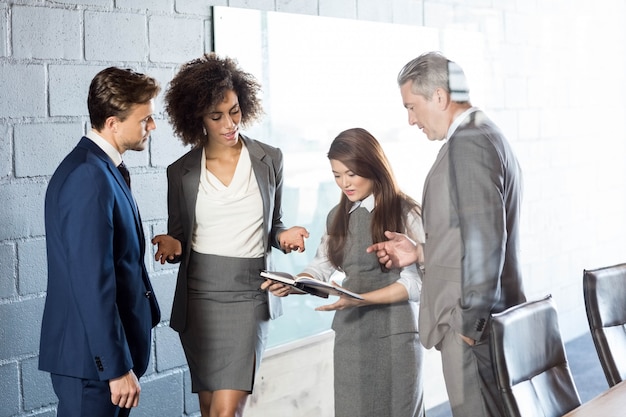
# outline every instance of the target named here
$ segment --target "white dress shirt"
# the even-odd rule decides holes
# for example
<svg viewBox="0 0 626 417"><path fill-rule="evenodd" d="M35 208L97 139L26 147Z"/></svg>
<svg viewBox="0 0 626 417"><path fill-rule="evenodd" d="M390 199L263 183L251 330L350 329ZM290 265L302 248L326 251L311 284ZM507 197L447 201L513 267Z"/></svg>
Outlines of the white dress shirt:
<svg viewBox="0 0 626 417"><path fill-rule="evenodd" d="M264 256L263 233L263 202L247 148L243 144L235 172L230 184L226 186L206 168L206 155L204 149L201 158L202 168L196 206L196 222L192 238L192 249L199 253L242 258L258 258Z"/></svg>
<svg viewBox="0 0 626 417"><path fill-rule="evenodd" d="M122 157L118 150L111 144L101 136L92 128L85 136L91 140L105 152L110 158L113 162L116 167L122 163Z"/></svg>

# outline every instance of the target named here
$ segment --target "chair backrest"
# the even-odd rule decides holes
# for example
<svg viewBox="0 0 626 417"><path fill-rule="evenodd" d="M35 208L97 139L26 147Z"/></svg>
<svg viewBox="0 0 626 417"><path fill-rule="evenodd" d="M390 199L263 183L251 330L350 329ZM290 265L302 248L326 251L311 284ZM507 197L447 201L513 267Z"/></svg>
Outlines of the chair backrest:
<svg viewBox="0 0 626 417"><path fill-rule="evenodd" d="M593 341L609 386L615 385L626 378L626 263L590 270L584 270L583 277L583 290L587 317Z"/></svg>
<svg viewBox="0 0 626 417"><path fill-rule="evenodd" d="M567 360L560 332L557 312L551 295L543 299L524 303L492 315L490 342L496 377L504 404L506 414L510 417L559 417L580 405L580 400Z"/></svg>

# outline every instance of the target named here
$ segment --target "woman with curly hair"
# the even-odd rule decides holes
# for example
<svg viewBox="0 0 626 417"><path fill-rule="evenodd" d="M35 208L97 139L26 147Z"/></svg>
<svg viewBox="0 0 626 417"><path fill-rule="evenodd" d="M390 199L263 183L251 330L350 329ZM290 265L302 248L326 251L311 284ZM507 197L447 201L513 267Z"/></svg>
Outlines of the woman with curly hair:
<svg viewBox="0 0 626 417"><path fill-rule="evenodd" d="M283 156L280 150L241 134L240 129L258 118L263 113L258 94L261 86L250 74L241 70L233 59L212 53L184 64L170 83L165 96L166 111L175 133L185 145L191 145L192 149L167 168L168 186L168 233L154 237L152 242L158 246L155 258L158 262L180 262L170 324L179 334L191 373L192 391L198 393L202 416L241 416L248 396L252 392L255 374L260 364L267 337L268 320L278 315L279 299L258 289L261 283L259 271L267 268L272 245L287 253L293 250L303 251L307 230L301 227L286 228L281 219L281 199L283 180Z"/></svg>
<svg viewBox="0 0 626 417"><path fill-rule="evenodd" d="M379 263L376 254L366 252L367 247L385 238L385 231L403 232L417 242L424 242L420 205L399 189L388 161L378 141L366 129L354 128L341 132L332 142L328 154L333 175L342 192L339 204L330 211L327 217L327 229L315 257L300 275L328 281L336 270L346 274L341 285L349 290L361 294L364 300L359 300L342 295L335 303L319 307L318 311L335 311L332 327L335 332L334 353L334 377L335 417L422 417L424 413L422 370L423 351L419 341L417 318L421 285L421 275L415 264L405 268L387 269ZM273 284L268 287L276 295L284 297L286 285Z"/></svg>

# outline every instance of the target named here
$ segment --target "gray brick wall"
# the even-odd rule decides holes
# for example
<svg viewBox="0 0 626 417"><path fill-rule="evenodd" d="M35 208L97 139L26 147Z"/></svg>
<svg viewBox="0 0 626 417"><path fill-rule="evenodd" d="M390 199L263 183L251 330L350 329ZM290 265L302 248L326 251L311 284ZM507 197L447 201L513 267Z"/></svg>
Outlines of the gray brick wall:
<svg viewBox="0 0 626 417"><path fill-rule="evenodd" d="M12 166L12 149L11 142L12 144L11 135L12 131L9 125L4 123L0 123L0 180L7 177L11 174Z"/></svg>
<svg viewBox="0 0 626 417"><path fill-rule="evenodd" d="M3 341L0 345L0 358L7 359L15 359L31 355L36 355L39 348L39 333L41 322L41 313L43 310L43 297L38 297L28 296L12 302L0 304L0 316L2 320L0 332Z"/></svg>
<svg viewBox="0 0 626 417"><path fill-rule="evenodd" d="M81 13L75 10L53 9L42 7L15 6L12 10L12 34L13 56L18 59L57 59L76 60L82 58L81 43Z"/></svg>
<svg viewBox="0 0 626 417"><path fill-rule="evenodd" d="M613 123L625 114L621 100L606 113L607 120L585 120L584 116L598 104L570 86L601 79L581 68L588 64L579 54L581 42L588 52L595 49L577 37L558 34L548 38L540 35L549 24L570 28L568 22L587 15L586 28L599 47L609 38L614 51L623 51L626 41L623 25L610 17L625 15L625 5L612 0L603 11L578 0L545 7L539 1L451 0L152 0L94 0L78 1L0 0L0 241L0 416L55 416L55 398L48 375L37 370L39 331L46 286L46 264L43 205L47 181L57 165L89 126L85 97L90 80L100 69L110 65L129 66L155 76L165 87L180 64L210 49L210 5L226 6L451 29L469 29L484 36L480 58L489 62L488 82L495 84L485 99L491 113L516 145L526 173L524 249L525 271L530 294L561 293L560 311L574 317L562 327L573 334L585 326L579 284L581 269L619 261L625 251L623 237L626 232L623 198L599 215L602 205L588 205L626 188L626 170L610 171L611 156L590 149L598 139L615 154L624 155L624 145L614 139L626 137L626 127ZM148 374L142 378L142 401L134 416L172 416L199 415L196 397L191 393L189 375L177 335L167 325L174 290L176 267L152 263L153 251L147 251L146 260L165 318L154 332L153 354ZM175 139L163 113L162 95L157 100L157 128L147 151L125 155L132 172L147 238L166 229L166 194L165 167L187 150ZM625 96L624 80L609 83L617 97ZM591 125L603 124L612 129L585 130L578 121ZM616 74L626 66L621 58L616 60ZM612 225L610 232L605 232L599 218ZM570 105L553 97L577 99ZM576 175L583 180L570 184L566 180ZM598 90L589 84L583 90Z"/></svg>
<svg viewBox="0 0 626 417"><path fill-rule="evenodd" d="M36 295L46 291L46 282L40 278L46 276L47 270L46 257L41 255L46 253L45 243L45 239L41 238L35 238L18 242L17 248L18 272L18 292L19 296Z"/></svg>
<svg viewBox="0 0 626 417"><path fill-rule="evenodd" d="M0 417L8 417L17 414L20 410L20 389L18 367L18 362L11 362L4 365L0 365L0 403L2 406L0 409Z"/></svg>
<svg viewBox="0 0 626 417"><path fill-rule="evenodd" d="M194 17L189 17L154 16L150 19L149 26L150 48L150 61L154 62L173 63L177 63L184 62L197 57L202 54L205 50L207 40L204 21L202 18ZM178 34L173 38L172 33Z"/></svg>
<svg viewBox="0 0 626 417"><path fill-rule="evenodd" d="M90 65L82 62L77 64L52 64L48 66L48 73L49 109L51 117L60 116L88 116L86 95L92 78L99 70L106 68L106 65Z"/></svg>
<svg viewBox="0 0 626 417"><path fill-rule="evenodd" d="M23 407L25 411L30 411L39 409L57 401L56 397L53 390L49 375L38 370L38 358L34 357L23 360L21 364L21 376L23 391Z"/></svg>
<svg viewBox="0 0 626 417"><path fill-rule="evenodd" d="M16 268L17 264L16 249L15 243L10 242L0 244L0 258L2 261L0 264L0 299L8 299L17 296L16 279Z"/></svg>
<svg viewBox="0 0 626 417"><path fill-rule="evenodd" d="M6 4L0 4L0 57L5 57L7 54L7 39L6 34L7 36L8 18L8 8Z"/></svg>
<svg viewBox="0 0 626 417"><path fill-rule="evenodd" d="M148 17L143 11L139 13L133 12L87 11L85 15L85 37L84 41L85 57L86 61L126 61L143 62L147 60L149 53L149 42L146 30Z"/></svg>
<svg viewBox="0 0 626 417"><path fill-rule="evenodd" d="M83 131L83 125L79 122L44 122L44 123L16 125L14 129L14 150L15 178L46 176L53 172L65 156L76 144L76 134Z"/></svg>
<svg viewBox="0 0 626 417"><path fill-rule="evenodd" d="M22 179L13 181L9 183L4 183L0 184L3 205L0 220L0 241L9 240L14 240L44 235L43 206L46 184L44 181L29 181L29 179Z"/></svg>
<svg viewBox="0 0 626 417"><path fill-rule="evenodd" d="M4 118L33 117L47 117L46 100L45 69L44 65L33 62L28 64L16 63L13 61L3 60L0 64L0 91L2 91L3 98L0 102L0 115Z"/></svg>

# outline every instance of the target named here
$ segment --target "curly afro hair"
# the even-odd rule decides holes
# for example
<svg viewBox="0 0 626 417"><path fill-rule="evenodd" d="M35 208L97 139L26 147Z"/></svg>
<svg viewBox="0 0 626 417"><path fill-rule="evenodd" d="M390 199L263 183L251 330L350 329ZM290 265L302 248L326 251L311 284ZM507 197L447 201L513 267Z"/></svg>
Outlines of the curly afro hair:
<svg viewBox="0 0 626 417"><path fill-rule="evenodd" d="M195 147L204 145L208 140L204 132L202 119L209 109L220 103L225 97L226 91L233 90L238 97L242 116L241 123L244 128L264 114L259 96L261 87L257 80L250 74L241 70L234 59L227 57L220 57L214 53L209 53L200 58L185 63L171 81L165 95L165 109L175 133L185 145L191 145Z"/></svg>

